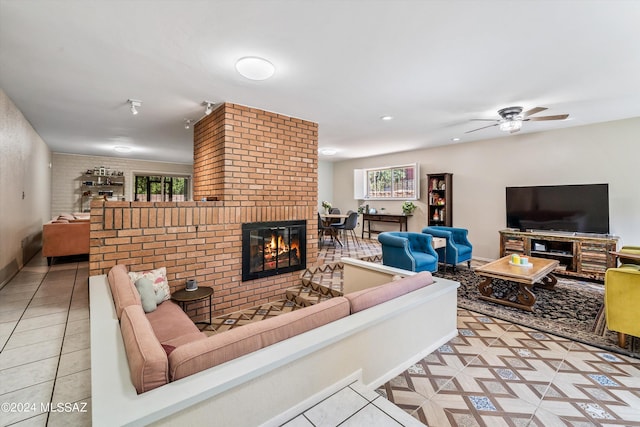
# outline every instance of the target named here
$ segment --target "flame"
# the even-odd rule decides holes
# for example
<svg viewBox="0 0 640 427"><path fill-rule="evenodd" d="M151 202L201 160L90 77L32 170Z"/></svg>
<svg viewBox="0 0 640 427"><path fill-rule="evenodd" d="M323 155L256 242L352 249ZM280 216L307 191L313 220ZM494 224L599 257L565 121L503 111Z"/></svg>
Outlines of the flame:
<svg viewBox="0 0 640 427"><path fill-rule="evenodd" d="M270 243L265 246L265 252L272 254L279 255L283 253L288 252L290 249L286 243L282 236L277 236L274 233L271 237ZM277 237L277 241L276 238Z"/></svg>

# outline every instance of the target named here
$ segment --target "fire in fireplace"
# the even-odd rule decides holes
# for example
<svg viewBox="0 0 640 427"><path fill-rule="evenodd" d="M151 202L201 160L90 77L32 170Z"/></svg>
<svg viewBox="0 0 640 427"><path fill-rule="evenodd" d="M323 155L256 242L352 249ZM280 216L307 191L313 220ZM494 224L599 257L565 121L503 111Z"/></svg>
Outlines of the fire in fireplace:
<svg viewBox="0 0 640 427"><path fill-rule="evenodd" d="M244 281L300 270L306 268L306 220L294 221L265 222L257 223L246 223L242 225L242 280Z"/></svg>

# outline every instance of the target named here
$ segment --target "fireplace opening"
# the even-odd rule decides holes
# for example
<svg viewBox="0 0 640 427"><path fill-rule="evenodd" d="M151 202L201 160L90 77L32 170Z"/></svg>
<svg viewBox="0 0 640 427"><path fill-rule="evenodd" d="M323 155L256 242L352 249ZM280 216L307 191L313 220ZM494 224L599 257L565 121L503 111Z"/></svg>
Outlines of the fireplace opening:
<svg viewBox="0 0 640 427"><path fill-rule="evenodd" d="M246 223L242 225L242 281L250 280L300 270L306 268L306 221L300 220L298 221L289 221Z"/></svg>

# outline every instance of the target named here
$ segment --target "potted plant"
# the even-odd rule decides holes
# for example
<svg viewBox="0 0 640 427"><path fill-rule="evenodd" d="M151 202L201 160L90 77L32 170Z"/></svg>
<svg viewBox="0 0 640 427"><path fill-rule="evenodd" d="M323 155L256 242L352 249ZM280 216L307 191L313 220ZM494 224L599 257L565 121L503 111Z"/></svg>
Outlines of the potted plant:
<svg viewBox="0 0 640 427"><path fill-rule="evenodd" d="M329 213L332 206L330 202L326 201L322 201L322 206L325 210L325 213Z"/></svg>
<svg viewBox="0 0 640 427"><path fill-rule="evenodd" d="M409 201L405 201L402 205L402 210L405 215L409 215L413 213L413 212L416 208L416 206L413 202Z"/></svg>

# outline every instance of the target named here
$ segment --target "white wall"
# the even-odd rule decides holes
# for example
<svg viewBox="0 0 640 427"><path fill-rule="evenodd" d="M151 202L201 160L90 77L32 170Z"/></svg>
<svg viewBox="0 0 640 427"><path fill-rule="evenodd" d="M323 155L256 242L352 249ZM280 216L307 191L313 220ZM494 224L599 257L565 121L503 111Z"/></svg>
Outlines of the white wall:
<svg viewBox="0 0 640 427"><path fill-rule="evenodd" d="M334 204L340 206L358 205L353 199L353 169L419 162L421 177L421 196L417 210L409 221L409 231L420 231L426 224L426 173L453 172L453 226L468 228L470 239L474 245L474 258L496 259L499 254L499 230L506 227L505 200L505 187L510 186L572 184L609 183L610 233L621 237L621 244L640 244L640 180L636 179L640 156L640 118L624 120L538 133L517 135L382 156L350 160L334 163ZM370 201L372 207L386 207L389 213L400 213L402 201L382 202Z"/></svg>
<svg viewBox="0 0 640 427"><path fill-rule="evenodd" d="M97 166L104 166L113 170L123 171L125 179L124 194L126 200L133 200L133 181L135 173L154 173L168 175L185 175L192 176L192 164L185 164L135 160L125 158L113 157L92 156L58 153L52 153L53 174L51 188L52 197L51 202L51 214L55 216L64 213L81 211L81 182L87 179L83 176L84 172Z"/></svg>
<svg viewBox="0 0 640 427"><path fill-rule="evenodd" d="M333 163L325 161L318 161L318 207L319 211L323 211L321 205L322 201L330 201L334 207L342 207L333 203L333 196L334 192L333 187L334 182L333 179ZM346 212L346 208L343 212Z"/></svg>
<svg viewBox="0 0 640 427"><path fill-rule="evenodd" d="M49 218L51 170L49 166L51 154L47 146L8 96L0 88L0 285L28 261L24 259L27 248L39 235L43 223Z"/></svg>

